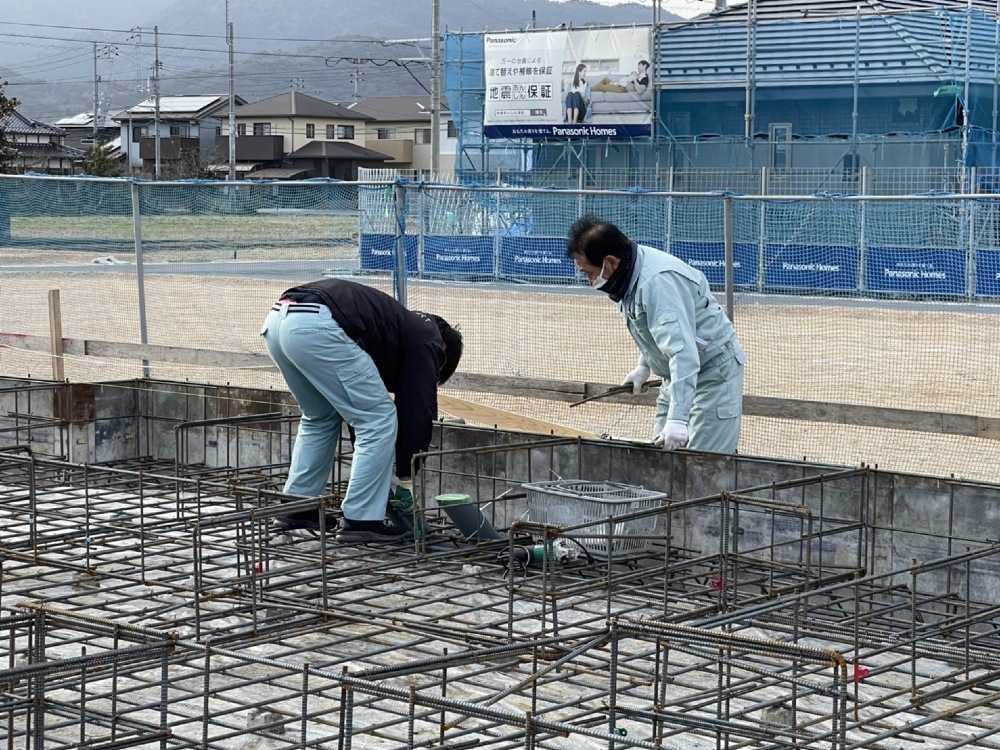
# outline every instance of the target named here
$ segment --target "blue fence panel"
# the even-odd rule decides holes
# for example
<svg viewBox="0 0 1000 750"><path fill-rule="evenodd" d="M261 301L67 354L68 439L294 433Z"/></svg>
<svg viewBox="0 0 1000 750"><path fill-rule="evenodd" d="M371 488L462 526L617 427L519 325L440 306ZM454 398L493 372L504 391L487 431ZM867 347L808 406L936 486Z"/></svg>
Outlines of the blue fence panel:
<svg viewBox="0 0 1000 750"><path fill-rule="evenodd" d="M976 294L985 297L1000 297L1000 250L980 250L977 255L976 264Z"/></svg>
<svg viewBox="0 0 1000 750"><path fill-rule="evenodd" d="M395 235L389 234L360 234L360 266L362 270L373 271L395 271L396 239ZM406 269L408 273L416 273L418 269L418 238L414 235L404 235L404 248L406 259Z"/></svg>
<svg viewBox="0 0 1000 750"><path fill-rule="evenodd" d="M765 259L764 284L768 287L778 287L820 290L854 290L858 289L860 252L858 247L840 246L780 245L767 244L765 248Z"/></svg>
<svg viewBox="0 0 1000 750"><path fill-rule="evenodd" d="M524 237L506 236L501 238L500 249L500 275L533 278L565 279L570 280L576 278L576 270L574 262L566 256L566 239L559 237L542 237L532 236Z"/></svg>
<svg viewBox="0 0 1000 750"><path fill-rule="evenodd" d="M725 282L725 248L722 242L675 241L671 243L671 253L704 273L710 284L722 286ZM758 249L756 243L734 243L734 282L738 287L756 284Z"/></svg>
<svg viewBox="0 0 1000 750"><path fill-rule="evenodd" d="M964 250L885 247L875 247L868 250L867 288L871 291L958 296L966 293L967 254Z"/></svg>
<svg viewBox="0 0 1000 750"><path fill-rule="evenodd" d="M424 274L435 274L487 276L494 276L494 238L490 236L428 235L424 239Z"/></svg>

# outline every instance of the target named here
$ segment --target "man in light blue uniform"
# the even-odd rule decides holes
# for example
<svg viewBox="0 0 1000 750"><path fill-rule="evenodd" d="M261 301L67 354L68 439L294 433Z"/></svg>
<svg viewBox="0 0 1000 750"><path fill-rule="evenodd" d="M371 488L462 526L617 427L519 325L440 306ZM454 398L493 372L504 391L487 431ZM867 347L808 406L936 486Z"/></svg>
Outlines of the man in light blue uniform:
<svg viewBox="0 0 1000 750"><path fill-rule="evenodd" d="M639 393L652 372L662 378L654 427L654 444L670 451L685 446L692 449L725 453L736 452L741 424L745 354L725 313L711 291L706 276L674 256L654 248L637 245L612 224L585 215L571 227L566 253L594 287L608 294L615 301L641 354L635 369L627 375L623 384L632 384L634 393Z"/></svg>
<svg viewBox="0 0 1000 750"><path fill-rule="evenodd" d="M312 497L324 494L344 421L354 428L356 438L350 479L342 503L343 521L336 537L341 542L390 542L406 533L405 527L384 523L394 474L397 479L391 502L412 505L411 465L414 455L427 449L437 414L437 388L453 374L462 356L462 335L439 316L410 310L378 289L344 279L326 278L286 290L265 319L261 332L267 351L281 372L302 413L284 493ZM281 517L278 528L319 528L318 511Z"/></svg>

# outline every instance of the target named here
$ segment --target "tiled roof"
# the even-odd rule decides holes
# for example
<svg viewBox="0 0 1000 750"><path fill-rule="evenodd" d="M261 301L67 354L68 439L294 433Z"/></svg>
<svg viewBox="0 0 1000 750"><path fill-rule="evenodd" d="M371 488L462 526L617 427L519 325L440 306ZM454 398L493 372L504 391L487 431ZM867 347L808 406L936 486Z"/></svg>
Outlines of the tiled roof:
<svg viewBox="0 0 1000 750"><path fill-rule="evenodd" d="M376 161L383 161L390 160L394 157L350 143L317 140L311 142L299 149L287 155L287 159L307 158L348 159Z"/></svg>
<svg viewBox="0 0 1000 750"><path fill-rule="evenodd" d="M164 120L188 120L211 116L218 116L220 111L228 111L229 95L181 95L179 96L160 96L159 106L160 118ZM156 97L151 97L115 115L112 119L120 122L129 118L129 116L148 119L156 113ZM237 105L242 104L245 100L236 96Z"/></svg>
<svg viewBox="0 0 1000 750"><path fill-rule="evenodd" d="M359 120L371 120L369 116L340 105L297 92L290 91L269 98L241 106L236 109L235 115L240 118L252 116L263 117L310 117L330 119ZM224 112L228 116L228 107Z"/></svg>
<svg viewBox="0 0 1000 750"><path fill-rule="evenodd" d="M82 159L85 155L85 151L55 143L27 144L16 142L13 146L19 158L40 159L49 158L72 159Z"/></svg>
<svg viewBox="0 0 1000 750"><path fill-rule="evenodd" d="M60 136L64 136L67 132L61 128L32 119L15 110L9 115L0 120L0 130L9 134L40 134Z"/></svg>
<svg viewBox="0 0 1000 750"><path fill-rule="evenodd" d="M94 116L92 111L90 112L84 112L71 116L61 118L54 123L57 127L70 128L84 128L93 126ZM101 112L98 115L98 128L118 128L118 123L115 123L107 113Z"/></svg>
<svg viewBox="0 0 1000 750"><path fill-rule="evenodd" d="M430 116L430 96L385 96L383 97L368 97L351 106L355 111L364 112L379 122L393 122L422 120ZM442 99L440 114L445 115L449 114L447 102Z"/></svg>
<svg viewBox="0 0 1000 750"><path fill-rule="evenodd" d="M971 13L964 3L942 3L866 0L857 5L859 11L838 0L815 0L803 3L786 0L756 0L756 23L752 25L752 55L755 86L851 85L857 83L897 84L911 82L949 82L957 75L964 78L965 50L969 46L969 79L974 82L993 82L996 21L982 11L982 0L977 0ZM696 22L669 28L658 37L656 83L658 87L679 89L746 86L748 35L745 5L703 16Z"/></svg>
<svg viewBox="0 0 1000 750"><path fill-rule="evenodd" d="M965 12L970 4L965 0L852 0L754 0L754 16L757 22L833 18L845 19L857 16L884 15L917 12ZM731 23L746 23L750 2L729 5L720 11L712 11L693 18L689 23L697 25L712 20ZM985 13L995 13L997 8L995 0L972 0L971 7Z"/></svg>

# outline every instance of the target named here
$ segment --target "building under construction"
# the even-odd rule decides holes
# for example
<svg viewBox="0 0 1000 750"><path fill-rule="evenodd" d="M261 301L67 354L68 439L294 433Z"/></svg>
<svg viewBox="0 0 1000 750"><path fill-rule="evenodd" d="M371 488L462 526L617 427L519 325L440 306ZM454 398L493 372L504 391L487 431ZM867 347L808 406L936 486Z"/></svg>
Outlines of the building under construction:
<svg viewBox="0 0 1000 750"><path fill-rule="evenodd" d="M296 429L295 404L286 392L142 379L88 385L6 378L0 390L0 735L7 750L78 748L770 748L1000 748L999 546L1000 486L924 476L763 458L663 451L631 442L533 435L439 421L416 478L413 539L395 545L337 545L332 534L277 533L273 519L290 509L328 508L331 525L350 469L351 442L343 440L327 497L293 500L280 493Z"/></svg>

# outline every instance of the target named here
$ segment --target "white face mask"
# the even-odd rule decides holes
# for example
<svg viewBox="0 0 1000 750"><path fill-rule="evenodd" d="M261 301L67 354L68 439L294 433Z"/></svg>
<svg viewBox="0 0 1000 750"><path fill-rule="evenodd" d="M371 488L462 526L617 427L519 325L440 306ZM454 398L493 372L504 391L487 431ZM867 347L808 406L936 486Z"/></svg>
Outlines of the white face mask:
<svg viewBox="0 0 1000 750"><path fill-rule="evenodd" d="M608 280L603 276L606 259L606 257L602 263L599 275L594 279L591 283L592 288L599 290L606 284Z"/></svg>

